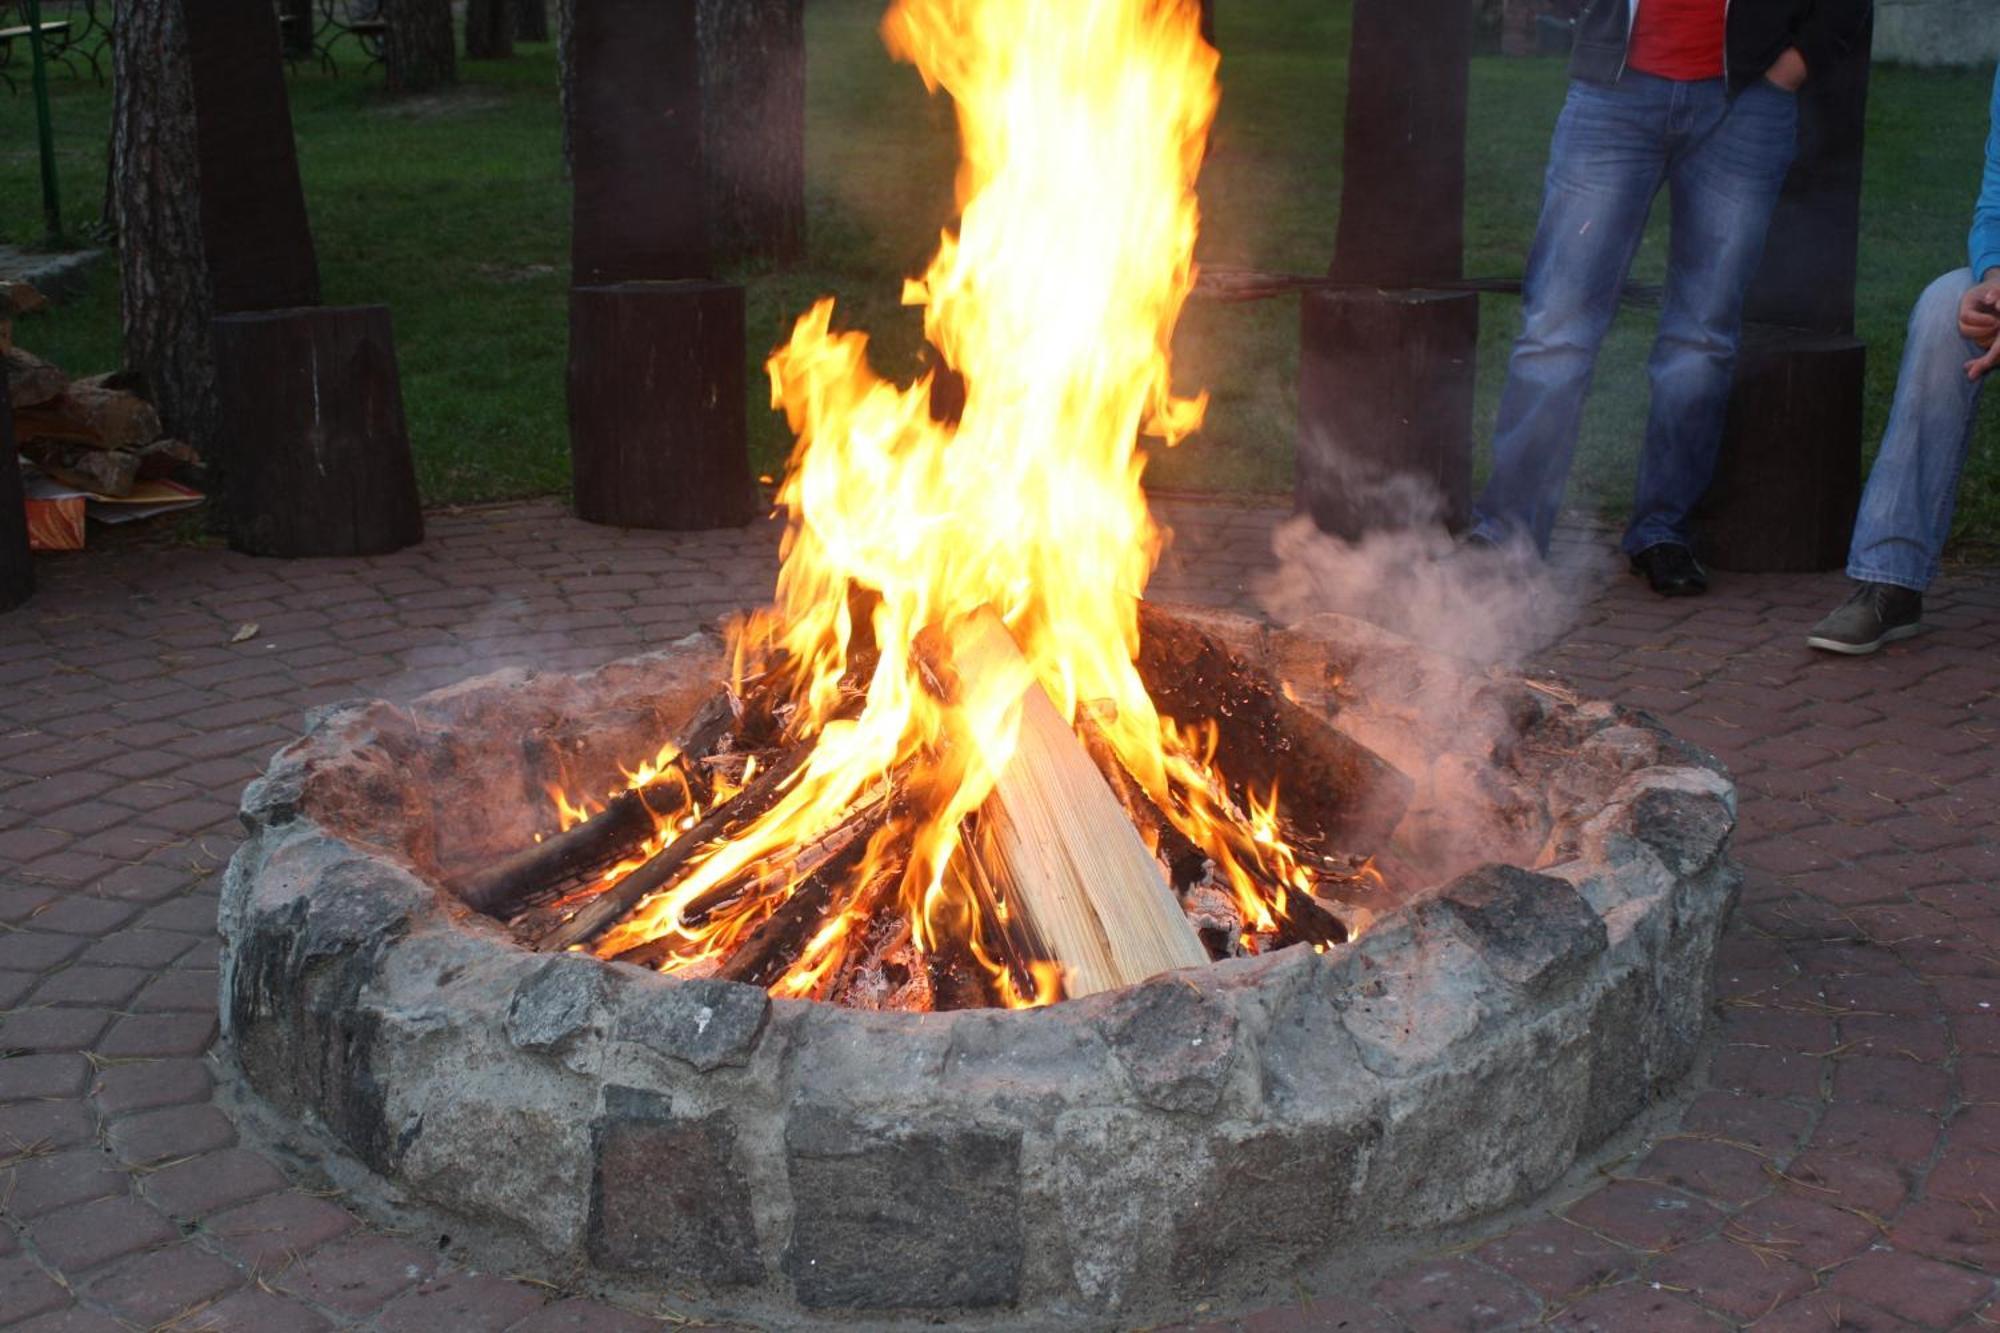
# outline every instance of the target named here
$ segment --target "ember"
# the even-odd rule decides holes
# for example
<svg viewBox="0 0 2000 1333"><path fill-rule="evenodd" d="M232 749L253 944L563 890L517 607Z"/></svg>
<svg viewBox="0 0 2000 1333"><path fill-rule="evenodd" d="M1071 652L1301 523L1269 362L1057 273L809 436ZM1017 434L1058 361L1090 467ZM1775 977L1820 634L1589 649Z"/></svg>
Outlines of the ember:
<svg viewBox="0 0 2000 1333"><path fill-rule="evenodd" d="M898 388L867 367L865 335L832 331L833 301L816 304L768 363L774 392L799 440L779 497L790 518L775 606L735 626L727 728L719 705L638 772L598 818L571 829L574 794L556 792L565 831L461 886L468 903L502 913L533 901L518 927L542 949L585 948L666 971L754 981L776 994L869 1004L1029 1006L1136 982L1163 970L1301 941L1323 946L1349 934L1329 900L1374 873L1364 858L1399 815L1408 790L1381 761L1249 677L1212 643L1172 661L1170 679L1141 679L1140 598L1161 545L1140 486L1142 433L1173 444L1199 426L1204 401L1173 396L1167 347L1194 278L1195 180L1217 99L1215 53L1201 38L1194 0L1133 0L1083 7L1057 0L898 0L883 28L891 49L957 102L963 150L959 222L903 299L925 309L925 333L950 370L953 413L938 413L936 375ZM581 867L603 873L553 898L548 890Z"/></svg>

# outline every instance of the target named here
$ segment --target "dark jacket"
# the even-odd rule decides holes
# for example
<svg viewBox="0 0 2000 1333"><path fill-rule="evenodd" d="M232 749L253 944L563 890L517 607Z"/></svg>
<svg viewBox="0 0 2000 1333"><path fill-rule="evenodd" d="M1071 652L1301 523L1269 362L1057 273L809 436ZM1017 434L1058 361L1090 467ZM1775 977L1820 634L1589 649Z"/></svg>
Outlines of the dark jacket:
<svg viewBox="0 0 2000 1333"><path fill-rule="evenodd" d="M1873 0L1728 0L1724 64L1732 93L1758 79L1787 48L1797 46L1807 64L1809 79L1859 48L1867 31ZM1644 0L1586 0L1576 23L1571 75L1598 84L1615 82L1624 71L1633 12Z"/></svg>

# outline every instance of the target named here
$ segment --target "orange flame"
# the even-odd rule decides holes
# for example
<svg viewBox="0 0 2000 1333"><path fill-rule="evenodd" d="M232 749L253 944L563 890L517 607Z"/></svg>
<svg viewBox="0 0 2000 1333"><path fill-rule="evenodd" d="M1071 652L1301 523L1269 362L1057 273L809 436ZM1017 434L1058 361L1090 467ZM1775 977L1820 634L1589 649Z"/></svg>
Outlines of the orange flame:
<svg viewBox="0 0 2000 1333"><path fill-rule="evenodd" d="M1280 841L1271 808L1237 811L1208 761L1212 738L1159 717L1135 669L1137 606L1162 544L1140 488L1142 434L1175 443L1199 426L1206 400L1173 395L1168 345L1195 275L1196 181L1217 99L1215 52L1199 38L1197 0L895 0L883 27L888 48L956 102L962 143L958 222L903 300L923 307L926 336L965 383L958 421L934 420L931 375L899 388L869 368L865 334L833 330L833 301L816 303L768 362L774 398L799 440L776 498L790 516L774 607L737 630L739 677L782 663L796 709L791 734L814 739L811 755L769 814L701 853L681 880L646 902L597 945L606 955L657 939L670 945L668 968L722 955L803 883L807 849L886 782L901 793L886 826L873 835L853 884L892 882L918 947L962 941L1008 1005L1044 1004L1061 994L1057 970L1036 959L1011 968L988 949L965 876L951 873L963 820L984 801L1012 752L1025 678L969 680L948 705L926 686L913 650L922 633L951 635L984 607L999 612L1019 643L1032 675L1071 721L1084 701L1103 701L1106 735L1141 786L1225 871L1254 928L1269 929L1288 889L1310 882ZM829 912L773 993L811 997L837 976L863 921L852 906ZM837 716L857 640L856 605L866 605L875 656L859 716ZM689 919L696 900L741 882L727 908Z"/></svg>

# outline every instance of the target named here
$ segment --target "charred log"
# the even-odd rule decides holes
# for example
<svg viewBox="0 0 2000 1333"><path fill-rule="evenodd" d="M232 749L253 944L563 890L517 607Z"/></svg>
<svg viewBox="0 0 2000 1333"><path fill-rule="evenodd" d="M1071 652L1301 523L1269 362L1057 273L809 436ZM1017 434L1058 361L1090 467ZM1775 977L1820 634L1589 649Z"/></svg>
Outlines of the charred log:
<svg viewBox="0 0 2000 1333"><path fill-rule="evenodd" d="M1340 849L1368 853L1383 847L1410 802L1412 784L1399 770L1331 725L1325 718L1284 698L1269 680L1216 638L1144 602L1140 608L1141 645L1137 668L1161 713L1188 722L1214 718L1219 725L1215 764L1237 787L1261 792L1276 786L1281 813L1297 828L1321 836Z"/></svg>

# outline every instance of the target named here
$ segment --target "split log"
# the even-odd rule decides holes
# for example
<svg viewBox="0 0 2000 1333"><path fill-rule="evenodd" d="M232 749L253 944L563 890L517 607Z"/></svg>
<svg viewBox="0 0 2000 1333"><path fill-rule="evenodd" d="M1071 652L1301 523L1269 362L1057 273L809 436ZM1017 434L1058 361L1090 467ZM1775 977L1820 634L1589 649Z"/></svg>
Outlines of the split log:
<svg viewBox="0 0 2000 1333"><path fill-rule="evenodd" d="M1142 837L1155 845L1155 855L1166 868L1169 881L1176 893L1183 893L1200 882L1210 862L1206 853L1180 830L1130 775L1100 723L1088 714L1080 717L1078 731L1087 752Z"/></svg>
<svg viewBox="0 0 2000 1333"><path fill-rule="evenodd" d="M474 910L497 917L507 916L528 897L562 880L611 863L656 831L655 813L644 789L627 791L614 798L597 815L466 877L452 888L457 897ZM708 755L726 732L733 717L727 694L719 692L700 708L676 737L677 762L691 779L687 765Z"/></svg>
<svg viewBox="0 0 2000 1333"><path fill-rule="evenodd" d="M183 440L168 438L153 441L138 450L140 480L154 480L169 477L182 470L202 467L203 459L199 452Z"/></svg>
<svg viewBox="0 0 2000 1333"><path fill-rule="evenodd" d="M161 436L161 422L152 405L133 394L92 386L78 380L44 403L16 409L15 428L21 439L47 439L83 444L102 449L132 449L152 442Z"/></svg>
<svg viewBox="0 0 2000 1333"><path fill-rule="evenodd" d="M853 910L869 916L882 889L900 877L888 869L878 870L869 883L856 887L851 902L842 907L840 896L862 864L875 832L880 829L889 809L885 802L877 814L834 854L805 876L774 912L744 938L716 972L716 978L767 988L779 979L836 910Z"/></svg>
<svg viewBox="0 0 2000 1333"><path fill-rule="evenodd" d="M698 823L625 878L580 908L574 917L536 944L539 952L557 952L591 942L628 914L647 896L668 884L700 848L755 820L775 805L813 750L812 740L796 743L737 796L710 811Z"/></svg>
<svg viewBox="0 0 2000 1333"><path fill-rule="evenodd" d="M981 861L997 892L1048 949L1048 957L1063 967L1066 992L1074 997L1133 984L1164 971L1207 963L1208 955L1166 883L1161 871L1077 737L1037 682L1023 694L1016 749L981 809ZM974 617L955 637L951 667L958 680L997 679L1029 670L1000 617L989 611Z"/></svg>
<svg viewBox="0 0 2000 1333"><path fill-rule="evenodd" d="M16 411L41 405L57 397L69 383L68 377L57 367L18 347L4 353L8 386L8 404Z"/></svg>
<svg viewBox="0 0 2000 1333"><path fill-rule="evenodd" d="M1160 712L1185 722L1219 720L1215 766L1234 784L1263 793L1277 787L1280 812L1294 828L1323 836L1333 848L1367 854L1384 847L1409 803L1413 784L1399 770L1313 712L1284 698L1266 677L1213 637L1149 603L1140 604L1141 647L1136 666Z"/></svg>
<svg viewBox="0 0 2000 1333"><path fill-rule="evenodd" d="M16 414L16 429L21 432L20 452L51 478L66 485L105 496L118 497L129 495L138 479L140 461L137 454L120 450L108 450L36 437L21 428L19 417L26 414Z"/></svg>

